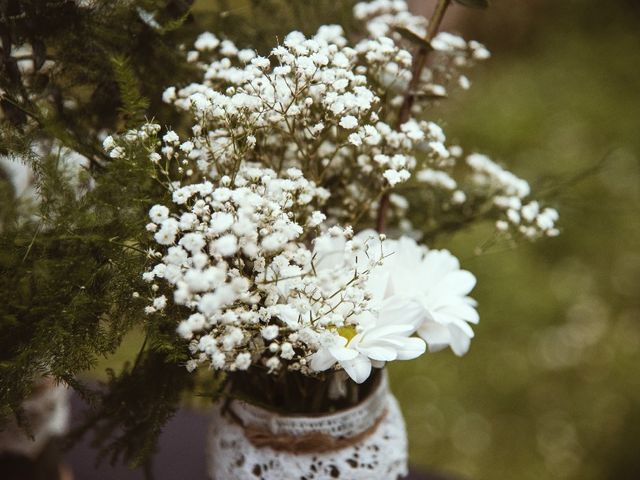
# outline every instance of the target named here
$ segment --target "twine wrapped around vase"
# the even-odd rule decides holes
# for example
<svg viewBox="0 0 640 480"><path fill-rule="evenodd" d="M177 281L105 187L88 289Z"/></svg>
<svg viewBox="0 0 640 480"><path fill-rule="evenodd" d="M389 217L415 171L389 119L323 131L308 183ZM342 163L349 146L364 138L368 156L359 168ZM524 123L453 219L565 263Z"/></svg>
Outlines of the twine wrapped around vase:
<svg viewBox="0 0 640 480"><path fill-rule="evenodd" d="M387 413L386 398L388 387L386 375L382 375L380 385L362 402L356 406L333 414L309 416L277 414L248 403L236 400L231 402L225 412L242 427L248 440L257 448L268 447L278 451L286 451L294 453L324 453L350 447L362 441L375 432Z"/></svg>

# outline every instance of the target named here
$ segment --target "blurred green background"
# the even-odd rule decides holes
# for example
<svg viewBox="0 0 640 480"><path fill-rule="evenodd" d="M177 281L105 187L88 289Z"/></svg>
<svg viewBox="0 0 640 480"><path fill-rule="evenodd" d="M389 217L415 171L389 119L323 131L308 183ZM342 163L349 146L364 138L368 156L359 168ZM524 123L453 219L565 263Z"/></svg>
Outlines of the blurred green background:
<svg viewBox="0 0 640 480"><path fill-rule="evenodd" d="M474 295L480 305L481 320L469 353L462 360L447 352L424 356L422 360L391 365L392 385L402 404L409 429L412 463L465 478L498 480L529 479L640 479L640 110L640 2L583 0L493 0L491 9L481 12L452 7L447 27L487 44L494 58L472 73L473 89L453 97L432 113L445 127L451 142L488 154L531 182L533 188L561 211L561 237L477 256L473 252L490 234L482 227L463 235L441 238L437 246L451 249L479 279ZM195 8L198 27L223 28L230 26L230 17L211 16L210 2L200 0ZM114 360L125 359L140 340L134 336ZM248 31L270 22L268 18L248 20ZM243 2L228 2L228 8L242 17ZM429 12L433 1L413 3Z"/></svg>
<svg viewBox="0 0 640 480"><path fill-rule="evenodd" d="M441 239L440 246L450 247L479 279L475 292L482 318L469 353L462 359L443 353L391 366L394 389L402 403L409 428L412 461L473 479L640 479L640 175L640 2L573 0L520 1L495 0L487 12L462 12L451 27L488 45L494 57L472 76L474 84L470 92L454 97L436 113L452 141L485 152L531 182L534 190L549 193L547 200L561 211L561 237L473 258L473 249L489 235L481 229L461 238ZM579 180L575 176L598 165Z"/></svg>

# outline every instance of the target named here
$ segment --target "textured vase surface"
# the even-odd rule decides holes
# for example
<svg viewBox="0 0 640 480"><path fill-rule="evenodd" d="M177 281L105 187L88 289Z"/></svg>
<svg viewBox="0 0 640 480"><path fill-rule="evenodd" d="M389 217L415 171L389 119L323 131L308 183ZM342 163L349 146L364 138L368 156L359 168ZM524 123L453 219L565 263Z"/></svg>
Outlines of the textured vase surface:
<svg viewBox="0 0 640 480"><path fill-rule="evenodd" d="M332 414L308 416L279 414L236 399L226 405L217 405L214 410L208 446L209 474L212 480L326 480L336 479L351 480L393 480L403 478L407 473L407 441L405 425L398 403L389 390L385 374L382 380L373 392L358 405ZM305 448L297 448L299 437L308 439L319 438L317 451L313 451L313 440L307 443ZM255 432L261 432L259 445L255 440Z"/></svg>

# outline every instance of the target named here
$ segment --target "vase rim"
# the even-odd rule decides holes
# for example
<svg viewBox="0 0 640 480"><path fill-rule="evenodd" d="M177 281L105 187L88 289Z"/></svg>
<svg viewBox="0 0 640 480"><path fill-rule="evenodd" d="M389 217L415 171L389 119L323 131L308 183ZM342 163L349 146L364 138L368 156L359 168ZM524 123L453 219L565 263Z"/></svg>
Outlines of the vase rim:
<svg viewBox="0 0 640 480"><path fill-rule="evenodd" d="M358 404L330 413L323 413L303 414L299 413L285 414L238 399L232 400L228 407L231 411L244 425L267 430L274 434L304 435L312 432L322 433L336 437L347 437L357 435L373 426L384 414L387 406L388 388L388 380L386 370L382 370L380 379L370 393Z"/></svg>

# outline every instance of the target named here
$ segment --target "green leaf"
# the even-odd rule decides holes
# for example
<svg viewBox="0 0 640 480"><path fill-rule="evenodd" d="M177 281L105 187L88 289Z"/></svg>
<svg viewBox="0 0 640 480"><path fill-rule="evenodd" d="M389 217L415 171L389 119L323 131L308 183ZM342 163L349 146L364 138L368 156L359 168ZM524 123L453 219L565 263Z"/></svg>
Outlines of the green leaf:
<svg viewBox="0 0 640 480"><path fill-rule="evenodd" d="M453 0L457 3L463 6L480 9L485 9L489 7L489 3L488 0Z"/></svg>
<svg viewBox="0 0 640 480"><path fill-rule="evenodd" d="M121 103L120 112L123 115L129 126L136 125L142 121L149 106L149 100L141 95L139 81L137 75L128 58L120 55L115 55L111 58L111 62L119 89Z"/></svg>
<svg viewBox="0 0 640 480"><path fill-rule="evenodd" d="M421 47L431 50L432 48L431 44L424 38L420 36L414 32L404 27L394 27L394 31L407 40Z"/></svg>
<svg viewBox="0 0 640 480"><path fill-rule="evenodd" d="M159 28L158 30L162 36L163 35L172 32L182 27L185 22L189 17L192 11L189 9L184 14L177 18L169 21Z"/></svg>

